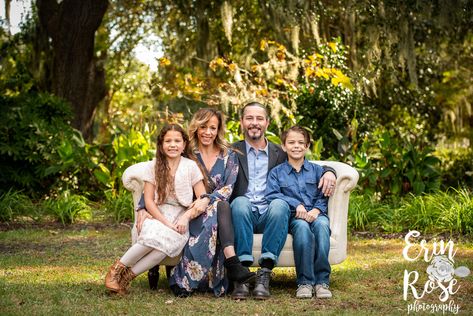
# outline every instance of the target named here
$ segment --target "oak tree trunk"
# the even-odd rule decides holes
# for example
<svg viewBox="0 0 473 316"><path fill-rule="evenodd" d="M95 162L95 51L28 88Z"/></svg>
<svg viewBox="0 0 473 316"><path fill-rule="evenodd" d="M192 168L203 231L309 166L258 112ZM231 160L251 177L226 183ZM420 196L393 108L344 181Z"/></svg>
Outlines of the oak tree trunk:
<svg viewBox="0 0 473 316"><path fill-rule="evenodd" d="M38 13L41 26L45 29L52 41L53 53L52 80L52 93L70 102L73 108L74 118L72 123L73 127L81 131L86 139L90 140L92 136L92 126L95 110L106 94L105 77L105 71L94 55L94 47L95 33L101 23L108 6L108 0L84 0L80 1L70 0L64 0L58 4L57 0L37 0Z"/></svg>

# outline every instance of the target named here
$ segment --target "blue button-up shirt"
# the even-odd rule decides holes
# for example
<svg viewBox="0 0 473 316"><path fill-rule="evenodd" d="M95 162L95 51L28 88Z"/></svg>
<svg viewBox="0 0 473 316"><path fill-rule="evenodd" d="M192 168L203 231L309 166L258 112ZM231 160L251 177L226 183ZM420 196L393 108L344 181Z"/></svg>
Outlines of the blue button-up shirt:
<svg viewBox="0 0 473 316"><path fill-rule="evenodd" d="M245 195L251 202L253 206L253 211L257 211L261 214L265 213L268 208L268 204L265 198L265 193L267 180L269 159L268 150L268 144L267 140L265 149L254 149L246 140L246 150L248 166L248 189Z"/></svg>
<svg viewBox="0 0 473 316"><path fill-rule="evenodd" d="M308 212L315 208L319 209L321 213L327 215L327 210L328 200L318 188L319 181L323 174L323 168L316 164L310 162L304 159L304 163L298 173L287 161L273 168L268 177L268 181L266 191L266 200L269 203L275 199L282 199L288 203L291 211L295 211L298 205L303 205Z"/></svg>

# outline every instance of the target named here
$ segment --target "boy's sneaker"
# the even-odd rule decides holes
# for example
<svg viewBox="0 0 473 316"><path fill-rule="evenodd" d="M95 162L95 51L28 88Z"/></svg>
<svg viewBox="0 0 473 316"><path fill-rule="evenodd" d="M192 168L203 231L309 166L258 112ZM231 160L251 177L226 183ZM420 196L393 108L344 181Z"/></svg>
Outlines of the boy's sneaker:
<svg viewBox="0 0 473 316"><path fill-rule="evenodd" d="M309 284L299 284L296 293L296 298L302 299L311 298L312 298L313 294L313 286Z"/></svg>
<svg viewBox="0 0 473 316"><path fill-rule="evenodd" d="M317 284L315 287L315 291L317 299L318 298L331 298L332 296L332 294L330 290L328 285L324 283L325 284Z"/></svg>

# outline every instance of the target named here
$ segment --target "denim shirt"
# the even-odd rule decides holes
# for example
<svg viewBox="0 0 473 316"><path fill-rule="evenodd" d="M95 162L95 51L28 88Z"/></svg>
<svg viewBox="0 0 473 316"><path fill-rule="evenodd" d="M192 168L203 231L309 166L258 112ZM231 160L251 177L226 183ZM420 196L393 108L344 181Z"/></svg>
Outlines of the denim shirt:
<svg viewBox="0 0 473 316"><path fill-rule="evenodd" d="M328 203L328 198L324 196L322 192L318 187L319 182L323 174L324 169L320 166L304 159L304 163L298 173L287 161L273 168L269 175L266 190L266 200L269 203L275 199L281 199L288 203L291 211L295 211L298 205L303 205L308 212L314 208L320 209L321 214L327 215Z"/></svg>
<svg viewBox="0 0 473 316"><path fill-rule="evenodd" d="M248 189L245 195L251 202L253 206L253 211L257 211L261 214L265 213L268 208L268 204L265 198L265 193L267 181L269 157L268 152L268 142L266 142L266 147L263 149L255 149L246 141L248 168Z"/></svg>

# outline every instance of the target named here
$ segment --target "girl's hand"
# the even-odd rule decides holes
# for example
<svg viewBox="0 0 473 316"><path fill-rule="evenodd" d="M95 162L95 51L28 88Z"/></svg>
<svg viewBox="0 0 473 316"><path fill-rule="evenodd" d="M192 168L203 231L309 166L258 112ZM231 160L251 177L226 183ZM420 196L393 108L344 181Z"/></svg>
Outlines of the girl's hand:
<svg viewBox="0 0 473 316"><path fill-rule="evenodd" d="M307 211L307 216L305 220L309 223L311 223L315 221L319 215L320 214L320 210L316 208L315 208L308 212Z"/></svg>
<svg viewBox="0 0 473 316"><path fill-rule="evenodd" d="M307 211L303 205L301 204L297 206L296 211L295 218L302 219L304 219L305 220L307 215Z"/></svg>
<svg viewBox="0 0 473 316"><path fill-rule="evenodd" d="M172 223L167 220L166 219L163 223L164 225L177 232L178 231L177 228L176 224Z"/></svg>
<svg viewBox="0 0 473 316"><path fill-rule="evenodd" d="M178 218L176 222L176 226L177 232L179 232L181 234L185 234L188 228L189 221L189 217L185 214L184 214Z"/></svg>
<svg viewBox="0 0 473 316"><path fill-rule="evenodd" d="M153 218L145 209L141 209L137 211L137 218L136 222L137 234L139 235L141 232L144 221L149 218Z"/></svg>

